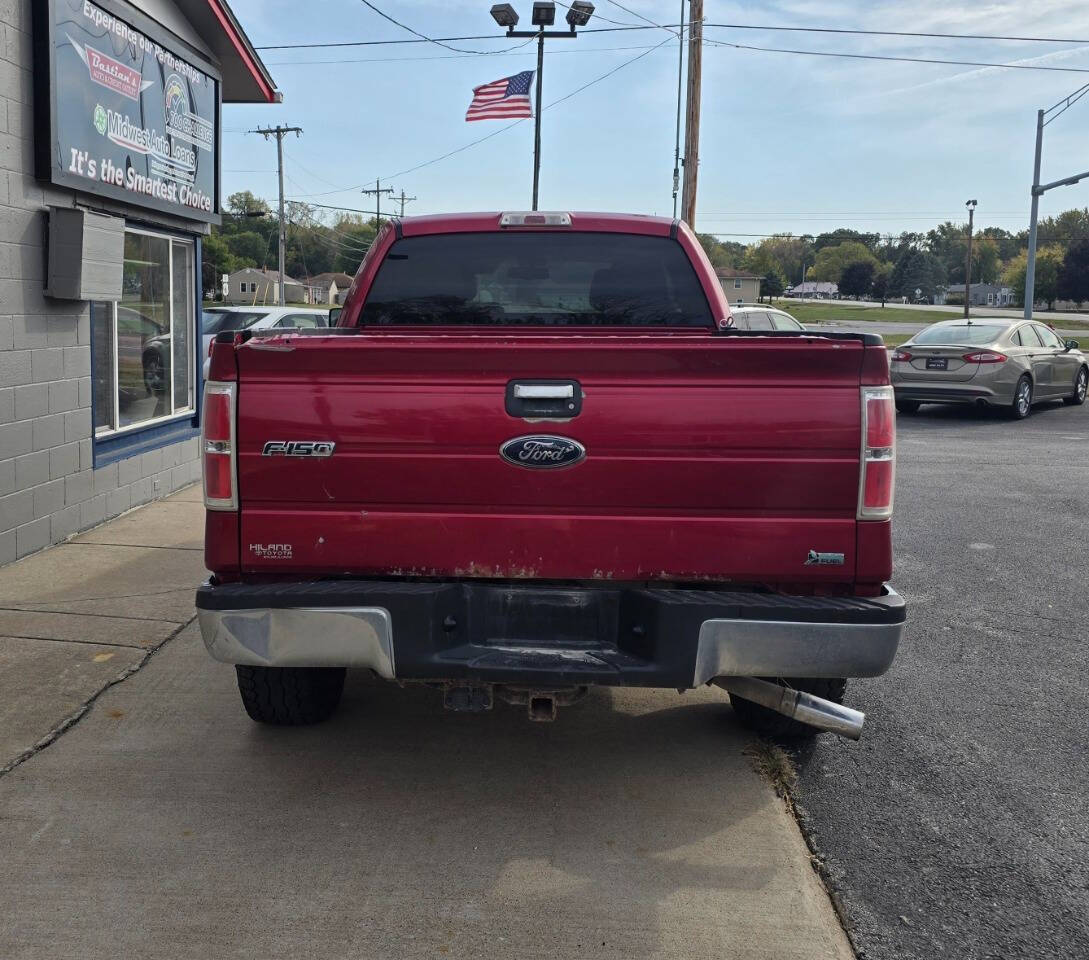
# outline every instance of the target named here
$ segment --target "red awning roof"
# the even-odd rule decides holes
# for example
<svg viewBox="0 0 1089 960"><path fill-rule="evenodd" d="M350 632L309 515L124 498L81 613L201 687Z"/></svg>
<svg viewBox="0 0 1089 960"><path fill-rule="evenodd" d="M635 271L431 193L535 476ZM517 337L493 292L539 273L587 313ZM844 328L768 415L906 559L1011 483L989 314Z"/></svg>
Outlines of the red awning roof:
<svg viewBox="0 0 1089 960"><path fill-rule="evenodd" d="M176 5L218 59L223 79L222 98L224 103L279 103L283 96L229 6L226 0L175 0Z"/></svg>

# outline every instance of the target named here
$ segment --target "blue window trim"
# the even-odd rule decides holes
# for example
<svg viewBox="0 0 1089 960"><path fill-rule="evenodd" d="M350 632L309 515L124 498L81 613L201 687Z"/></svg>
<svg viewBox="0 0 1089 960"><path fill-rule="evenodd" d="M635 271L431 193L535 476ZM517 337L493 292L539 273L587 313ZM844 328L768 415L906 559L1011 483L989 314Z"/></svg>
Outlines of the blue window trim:
<svg viewBox="0 0 1089 960"><path fill-rule="evenodd" d="M95 469L166 446L187 440L199 434L201 403L203 388L203 365L202 346L203 338L201 305L203 301L202 276L202 245L200 236L194 236L194 293L196 308L194 348L196 411L192 414L124 433L93 438L92 453L93 468ZM94 325L92 321L91 331L92 385L94 381Z"/></svg>

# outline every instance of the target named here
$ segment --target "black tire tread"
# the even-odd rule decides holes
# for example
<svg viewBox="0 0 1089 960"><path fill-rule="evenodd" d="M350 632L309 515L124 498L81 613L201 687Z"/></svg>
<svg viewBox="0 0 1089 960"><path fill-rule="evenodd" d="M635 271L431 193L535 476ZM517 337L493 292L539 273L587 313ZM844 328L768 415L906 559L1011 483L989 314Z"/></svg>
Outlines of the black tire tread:
<svg viewBox="0 0 1089 960"><path fill-rule="evenodd" d="M1035 387L1034 382L1027 374L1023 374L1019 379L1015 387L1014 396L1013 400L1007 410L1007 415L1010 419L1017 420L1025 419L1032 413L1032 403L1036 401L1034 393ZM1020 392L1021 384L1025 380L1029 381L1031 390L1029 408L1023 418L1018 409L1017 399Z"/></svg>
<svg viewBox="0 0 1089 960"><path fill-rule="evenodd" d="M793 740L810 739L822 732L816 728L792 719L768 708L730 693L730 703L738 720L746 727L763 736L776 740ZM762 678L842 704L845 695L847 682L845 678Z"/></svg>
<svg viewBox="0 0 1089 960"><path fill-rule="evenodd" d="M1063 398L1065 404L1072 406L1079 406L1085 403L1085 398L1079 399L1077 393L1077 376L1075 379L1075 387L1070 396ZM1078 369L1080 371L1087 368L1082 367Z"/></svg>
<svg viewBox="0 0 1089 960"><path fill-rule="evenodd" d="M326 720L336 711L341 698L346 672L345 668L279 668L238 665L236 669L239 692L247 714L256 722L282 726L294 726L314 724Z"/></svg>

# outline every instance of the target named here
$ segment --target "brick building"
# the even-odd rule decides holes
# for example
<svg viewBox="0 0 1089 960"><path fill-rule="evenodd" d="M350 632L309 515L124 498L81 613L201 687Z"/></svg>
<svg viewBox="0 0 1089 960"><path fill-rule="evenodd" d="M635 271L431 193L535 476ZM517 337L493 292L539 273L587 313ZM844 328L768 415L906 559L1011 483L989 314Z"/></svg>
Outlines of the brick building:
<svg viewBox="0 0 1089 960"><path fill-rule="evenodd" d="M199 331L201 238L220 217L220 104L280 102L274 83L224 0L2 0L0 9L0 565L34 552L198 478Z"/></svg>

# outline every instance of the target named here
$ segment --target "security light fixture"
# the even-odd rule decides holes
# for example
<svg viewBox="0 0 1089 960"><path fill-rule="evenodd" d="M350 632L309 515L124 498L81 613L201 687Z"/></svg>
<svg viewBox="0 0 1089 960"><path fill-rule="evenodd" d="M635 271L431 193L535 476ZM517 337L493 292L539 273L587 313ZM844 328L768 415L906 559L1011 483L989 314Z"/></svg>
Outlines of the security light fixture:
<svg viewBox="0 0 1089 960"><path fill-rule="evenodd" d="M534 0L532 11L532 22L534 26L543 27L552 26L555 21L555 3L550 0Z"/></svg>
<svg viewBox="0 0 1089 960"><path fill-rule="evenodd" d="M499 27L512 29L518 24L519 18L517 13L510 4L504 3L502 4L496 4L491 7L491 15Z"/></svg>
<svg viewBox="0 0 1089 960"><path fill-rule="evenodd" d="M965 205L970 209L973 210L977 207L977 200L974 199L967 201Z"/></svg>
<svg viewBox="0 0 1089 960"><path fill-rule="evenodd" d="M587 25L594 12L595 8L594 4L583 0L573 0L566 15L566 21L570 27L574 28L579 27L583 27Z"/></svg>

